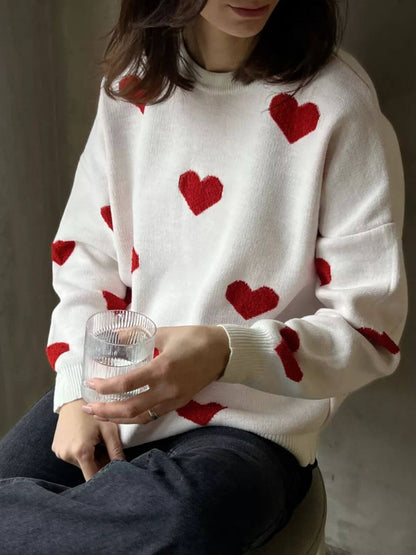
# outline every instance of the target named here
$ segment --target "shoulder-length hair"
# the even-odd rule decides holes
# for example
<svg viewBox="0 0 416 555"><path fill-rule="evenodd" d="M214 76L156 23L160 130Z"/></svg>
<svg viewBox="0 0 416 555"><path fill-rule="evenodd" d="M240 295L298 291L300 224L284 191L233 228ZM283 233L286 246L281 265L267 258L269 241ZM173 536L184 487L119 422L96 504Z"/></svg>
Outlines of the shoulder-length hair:
<svg viewBox="0 0 416 555"><path fill-rule="evenodd" d="M188 77L179 71L179 48L181 31L200 14L208 0L121 0L120 16L117 23L105 36L112 35L99 64L105 77L104 88L107 95L114 99L119 98L129 102L140 98L140 104L157 104L168 99L177 86L189 91L194 89L195 75L191 69ZM342 37L345 27L341 25L342 18L338 4L341 0L280 0L263 28L251 53L233 73L233 79L247 85L257 79L272 83L298 83L295 93L313 79L320 69L325 66ZM112 85L127 68L129 76L137 76L140 70L140 78L124 79L121 90L113 90Z"/></svg>

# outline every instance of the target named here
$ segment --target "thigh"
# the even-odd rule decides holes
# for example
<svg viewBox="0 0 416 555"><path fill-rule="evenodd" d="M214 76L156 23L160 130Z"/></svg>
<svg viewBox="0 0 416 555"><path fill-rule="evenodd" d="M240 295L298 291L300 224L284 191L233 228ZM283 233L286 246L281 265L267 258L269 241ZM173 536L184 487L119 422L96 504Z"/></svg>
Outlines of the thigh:
<svg viewBox="0 0 416 555"><path fill-rule="evenodd" d="M132 553L148 554L165 553L183 555L205 554L228 555L243 553L262 544L289 521L295 507L307 492L311 481L311 469L300 467L295 457L285 449L254 434L233 428L221 427L207 427L180 434L164 442L162 449L155 447L129 461L112 461L86 483L60 493L60 502L76 502L78 506L88 506L92 518L81 517L77 525L79 534L95 538L94 547L102 553ZM104 530L100 524L105 520L107 524Z"/></svg>
<svg viewBox="0 0 416 555"><path fill-rule="evenodd" d="M228 427L206 427L158 441L159 448L155 447L130 460L112 460L88 481L72 487L61 486L38 478L19 477L0 480L0 509L4 507L0 521L0 535L9 555L21 554L30 543L32 555L43 555L53 544L62 555L83 553L121 555L129 554L152 555L165 553L171 555L230 555L243 553L262 542L288 522L294 506L307 491L309 469L303 469L288 451L251 433Z"/></svg>
<svg viewBox="0 0 416 555"><path fill-rule="evenodd" d="M33 405L17 423L0 441L0 479L18 477L37 478L73 487L85 481L82 472L79 468L56 457L51 448L58 418L58 414L53 412L53 405L54 385Z"/></svg>
<svg viewBox="0 0 416 555"><path fill-rule="evenodd" d="M192 535L185 536L187 544L183 553L193 553L192 549L199 541L201 553L212 553L228 555L242 553L262 545L289 522L295 508L305 496L312 482L312 465L306 468L300 466L295 456L281 446L250 432L230 427L209 427L197 429L178 438L169 451L169 456L178 488L182 489L185 483L188 491L185 507L185 514L194 513L190 524L184 521L182 528L194 530Z"/></svg>

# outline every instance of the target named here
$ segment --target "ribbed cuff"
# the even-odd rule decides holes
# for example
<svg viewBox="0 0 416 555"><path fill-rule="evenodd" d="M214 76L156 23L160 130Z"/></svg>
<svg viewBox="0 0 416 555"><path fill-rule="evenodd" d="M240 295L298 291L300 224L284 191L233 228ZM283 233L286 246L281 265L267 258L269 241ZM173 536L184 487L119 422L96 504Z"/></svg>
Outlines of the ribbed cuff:
<svg viewBox="0 0 416 555"><path fill-rule="evenodd" d="M55 413L59 414L59 410L63 404L70 402L77 399L82 398L81 390L82 368L82 363L76 363L74 364L60 367L56 373L53 408L54 412Z"/></svg>
<svg viewBox="0 0 416 555"><path fill-rule="evenodd" d="M245 383L251 381L250 376L253 373L257 373L267 368L268 362L268 357L271 347L269 336L262 330L230 324L217 324L226 331L229 341L230 353L228 362L223 374L217 381L233 383Z"/></svg>

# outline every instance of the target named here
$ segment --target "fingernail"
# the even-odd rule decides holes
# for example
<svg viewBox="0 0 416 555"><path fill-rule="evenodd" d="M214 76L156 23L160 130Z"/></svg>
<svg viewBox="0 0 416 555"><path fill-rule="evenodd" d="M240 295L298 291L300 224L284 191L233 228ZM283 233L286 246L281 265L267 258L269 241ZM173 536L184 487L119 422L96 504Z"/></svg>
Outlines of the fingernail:
<svg viewBox="0 0 416 555"><path fill-rule="evenodd" d="M87 413L89 414L93 414L93 409L90 407L86 406L82 406L82 410Z"/></svg>
<svg viewBox="0 0 416 555"><path fill-rule="evenodd" d="M90 386L90 388L95 390L95 385L93 381L89 380L86 383L89 388Z"/></svg>

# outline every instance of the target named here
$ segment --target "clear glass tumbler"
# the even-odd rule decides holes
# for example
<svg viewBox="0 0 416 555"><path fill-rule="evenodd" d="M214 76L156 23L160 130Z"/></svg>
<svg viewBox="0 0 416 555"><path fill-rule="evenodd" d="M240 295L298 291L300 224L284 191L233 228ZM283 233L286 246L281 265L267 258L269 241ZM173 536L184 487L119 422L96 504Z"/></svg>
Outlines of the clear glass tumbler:
<svg viewBox="0 0 416 555"><path fill-rule="evenodd" d="M148 385L123 393L100 394L86 385L86 381L95 377L104 378L119 376L147 364L152 360L155 346L155 337L157 328L154 322L144 314L127 310L109 310L96 313L86 321L82 380L81 389L83 399L87 402L106 402L119 401L127 399L149 389Z"/></svg>

